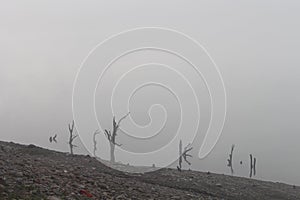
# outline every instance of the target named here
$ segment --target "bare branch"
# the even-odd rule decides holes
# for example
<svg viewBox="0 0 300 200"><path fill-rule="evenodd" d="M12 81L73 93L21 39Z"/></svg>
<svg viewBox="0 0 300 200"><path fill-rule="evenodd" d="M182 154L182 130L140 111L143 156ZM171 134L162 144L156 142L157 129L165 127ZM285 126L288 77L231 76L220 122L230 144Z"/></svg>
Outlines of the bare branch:
<svg viewBox="0 0 300 200"><path fill-rule="evenodd" d="M56 137L57 139L57 134L55 134L53 138L52 138L55 143L57 143Z"/></svg>
<svg viewBox="0 0 300 200"><path fill-rule="evenodd" d="M179 148L179 166L178 164L177 168L180 172L182 168L182 158L183 158L185 162L189 165L191 165L191 164L187 159L188 157L192 157L193 156L187 153L193 149L194 148L189 146L191 145L190 143L185 147L183 153L182 150L182 142L180 139Z"/></svg>
<svg viewBox="0 0 300 200"><path fill-rule="evenodd" d="M184 159L185 161L185 163L186 161L188 165L192 165L191 164L188 160Z"/></svg>
<svg viewBox="0 0 300 200"><path fill-rule="evenodd" d="M72 135L72 140L73 140L78 137L78 135L74 135L73 137Z"/></svg>
<svg viewBox="0 0 300 200"><path fill-rule="evenodd" d="M231 175L232 174L234 173L233 166L233 152L235 147L234 143L231 147L231 151L230 152L228 160L227 158L228 163L227 166L230 167L231 171Z"/></svg>
<svg viewBox="0 0 300 200"><path fill-rule="evenodd" d="M123 145L121 144L119 144L115 142L116 143L112 143L115 145L119 146L119 147Z"/></svg>
<svg viewBox="0 0 300 200"><path fill-rule="evenodd" d="M126 115L121 118L120 119L118 122L117 126L119 127L121 122L128 116L129 116L130 112L129 111Z"/></svg>
<svg viewBox="0 0 300 200"><path fill-rule="evenodd" d="M104 133L109 141L111 141L111 132L106 130L106 128Z"/></svg>
<svg viewBox="0 0 300 200"><path fill-rule="evenodd" d="M185 154L193 149L193 147L191 147L187 149L187 147L186 147L183 154Z"/></svg>
<svg viewBox="0 0 300 200"><path fill-rule="evenodd" d="M187 153L193 149L193 147L188 147L190 146L190 142L184 149L185 149L182 156L183 156L184 159L186 163L188 163L190 166L191 164L187 159L187 157L191 157L193 156Z"/></svg>
<svg viewBox="0 0 300 200"><path fill-rule="evenodd" d="M74 128L74 121L73 119L72 124L68 124L69 132L73 132Z"/></svg>
<svg viewBox="0 0 300 200"><path fill-rule="evenodd" d="M69 134L70 134L69 136L69 140L68 144L69 142L70 152L72 156L73 154L73 147L77 147L77 146L73 144L74 139L76 139L78 135L72 135L74 134L74 130L75 124L73 119L71 124L68 124Z"/></svg>
<svg viewBox="0 0 300 200"><path fill-rule="evenodd" d="M116 141L117 131L118 133L119 127L121 123L130 113L129 111L126 115L121 118L120 119L117 123L116 120L115 116L113 117L112 124L112 132L105 129L104 134L105 134L107 138L110 143L110 148L111 162L114 163L115 161L115 157L114 153L116 144L117 146L121 146L123 144L118 144Z"/></svg>

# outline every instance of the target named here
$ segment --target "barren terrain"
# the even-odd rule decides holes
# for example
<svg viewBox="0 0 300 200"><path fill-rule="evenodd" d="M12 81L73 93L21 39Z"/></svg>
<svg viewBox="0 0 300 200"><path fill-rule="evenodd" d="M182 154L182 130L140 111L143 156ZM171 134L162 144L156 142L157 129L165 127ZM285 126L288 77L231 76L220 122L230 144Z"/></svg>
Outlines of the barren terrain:
<svg viewBox="0 0 300 200"><path fill-rule="evenodd" d="M66 153L52 151L32 145L26 146L13 143L0 142L0 199L47 199L51 200L64 199L170 199L234 199L238 200L269 199L276 200L289 199L293 200L300 199L300 187L279 183L268 182L216 174L191 171L184 171L180 172L174 169L163 169L153 172L142 174L133 174L116 171L102 164L94 158L89 156L77 155L72 156Z"/></svg>

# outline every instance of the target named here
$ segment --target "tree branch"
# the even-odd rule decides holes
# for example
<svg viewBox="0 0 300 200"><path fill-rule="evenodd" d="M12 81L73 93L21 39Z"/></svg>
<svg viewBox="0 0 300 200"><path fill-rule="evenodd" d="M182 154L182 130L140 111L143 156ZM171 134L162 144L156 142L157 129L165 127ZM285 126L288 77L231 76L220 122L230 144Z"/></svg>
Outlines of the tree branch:
<svg viewBox="0 0 300 200"><path fill-rule="evenodd" d="M130 112L129 111L126 115L121 118L120 119L118 122L117 126L118 128L120 124L128 115L129 117Z"/></svg>

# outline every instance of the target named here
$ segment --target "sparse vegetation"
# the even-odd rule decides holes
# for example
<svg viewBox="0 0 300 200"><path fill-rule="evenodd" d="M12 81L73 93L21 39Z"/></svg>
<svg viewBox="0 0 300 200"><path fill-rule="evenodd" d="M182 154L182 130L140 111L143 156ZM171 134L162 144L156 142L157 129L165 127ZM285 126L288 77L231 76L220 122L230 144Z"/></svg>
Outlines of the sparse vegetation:
<svg viewBox="0 0 300 200"><path fill-rule="evenodd" d="M57 139L57 134L55 134L55 135L50 137L49 140L50 143L54 142L57 143L56 137Z"/></svg>
<svg viewBox="0 0 300 200"><path fill-rule="evenodd" d="M229 159L227 159L228 162L227 166L230 167L231 173L232 174L234 174L233 165L233 152L235 147L234 143L231 147L231 150L229 155Z"/></svg>
<svg viewBox="0 0 300 200"><path fill-rule="evenodd" d="M256 175L256 158L251 155L253 154L250 154L250 176L249 174L250 178L251 178L251 177Z"/></svg>
<svg viewBox="0 0 300 200"><path fill-rule="evenodd" d="M79 136L74 134L75 126L74 119L71 124L68 124L69 134L70 134L69 136L69 140L68 142L70 150L70 154L72 155L74 154L73 149L74 147L78 147L77 146L73 144L73 141Z"/></svg>
<svg viewBox="0 0 300 200"><path fill-rule="evenodd" d="M175 169L161 169L154 172L139 174L124 173L110 168L93 158L82 155L75 155L71 157L64 153L45 149L32 145L28 146L0 141L0 200L19 199L27 200L37 199L52 200L75 199L186 199L212 199L216 200L229 199L283 199L281 200L299 199L300 193L300 187L291 185L275 183L237 177L231 177L213 173L206 173L194 171L185 171L177 174ZM121 165L125 168L132 168L133 166ZM135 167L135 171L139 168L140 167Z"/></svg>
<svg viewBox="0 0 300 200"><path fill-rule="evenodd" d="M100 130L96 130L93 135L93 153L94 157L96 157L97 145L96 136L101 133L98 131Z"/></svg>
<svg viewBox="0 0 300 200"><path fill-rule="evenodd" d="M118 144L116 141L117 131L119 130L121 122L131 113L129 112L124 116L117 122L116 121L115 117L113 117L112 126L112 133L109 129L108 131L106 128L104 132L109 142L110 146L110 162L113 163L115 162L115 146L121 146L121 144Z"/></svg>
<svg viewBox="0 0 300 200"><path fill-rule="evenodd" d="M188 144L184 149L184 151L182 151L182 142L180 139L179 148L179 165L177 167L178 171L182 171L182 158L188 165L192 165L191 164L187 159L188 157L192 157L193 156L187 153L193 149L193 147L189 146L192 144Z"/></svg>

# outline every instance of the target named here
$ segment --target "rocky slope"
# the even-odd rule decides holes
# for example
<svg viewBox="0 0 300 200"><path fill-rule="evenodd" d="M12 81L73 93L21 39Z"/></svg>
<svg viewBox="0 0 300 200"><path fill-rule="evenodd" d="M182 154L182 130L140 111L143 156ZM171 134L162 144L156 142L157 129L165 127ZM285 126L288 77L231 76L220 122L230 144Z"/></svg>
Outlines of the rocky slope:
<svg viewBox="0 0 300 200"><path fill-rule="evenodd" d="M286 184L267 182L249 179L215 174L190 171L179 172L173 169L162 169L158 171L142 174L131 174L117 171L105 166L95 159L88 156L77 155L73 156L63 153L48 150L32 145L27 146L12 143L0 142L0 199L47 199L51 200L64 199L170 199L235 199L239 200L244 199L270 199L274 200L289 199L295 200L300 198L300 187L291 186Z"/></svg>

